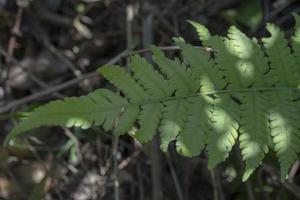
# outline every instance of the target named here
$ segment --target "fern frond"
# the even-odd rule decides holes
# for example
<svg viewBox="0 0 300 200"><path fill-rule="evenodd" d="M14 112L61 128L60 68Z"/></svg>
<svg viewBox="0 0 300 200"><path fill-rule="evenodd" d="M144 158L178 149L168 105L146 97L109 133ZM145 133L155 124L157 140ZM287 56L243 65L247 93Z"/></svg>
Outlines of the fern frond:
<svg viewBox="0 0 300 200"><path fill-rule="evenodd" d="M252 173L261 162L268 150L268 140L269 136L268 123L268 114L266 97L263 93L257 92L250 93L246 93L242 98L240 124L240 137L239 137L242 156L246 164L243 180L247 180ZM264 75L269 69L268 62L260 45L258 45L256 41L250 39L235 27L231 26L228 31L228 37L233 49L233 53L239 58L238 64L243 71L244 76L251 87L264 87L268 86L266 81Z"/></svg>
<svg viewBox="0 0 300 200"><path fill-rule="evenodd" d="M243 180L247 179L260 164L269 150L274 147L281 169L281 180L285 178L290 167L296 159L300 150L299 101L300 72L299 68L300 58L300 20L299 16L295 16L297 21L295 34L292 39L292 51L283 33L277 26L268 23L267 28L271 36L263 39L263 48L256 39L251 39L233 26L229 28L227 36L223 37L211 34L204 26L195 22L189 22L195 27L204 46L213 48L213 52L208 52L201 48L188 44L181 38L175 39L175 43L180 47L183 60L167 58L163 52L156 47L152 47L155 67L139 56L132 56L128 73L124 68L114 65L108 65L100 68L99 72L115 86L120 92L120 96L106 89L100 89L83 97L73 97L51 102L34 110L27 120L22 121L9 135L6 142L24 132L45 125L61 125L69 127L75 126L83 128L87 128L93 125L101 126L107 131L111 131L117 136L128 132L137 120L138 129L134 135L136 139L142 142L147 142L159 131L161 139L161 149L166 152L170 143L175 140L177 151L186 156L198 156L205 147L208 152L208 167L211 169L228 157L239 135L241 153L246 165Z"/></svg>
<svg viewBox="0 0 300 200"><path fill-rule="evenodd" d="M182 99L180 100L169 101L165 102L165 106L163 109L162 120L159 129L161 137L161 149L166 152L168 148L170 142L175 140L177 136L182 130L183 129L187 114L188 102L186 102L186 101Z"/></svg>
<svg viewBox="0 0 300 200"><path fill-rule="evenodd" d="M176 90L176 96L193 93L199 89L199 84L198 86L197 82L193 76L191 70L182 64L180 62L178 59L173 60L166 58L163 52L159 49L155 47L152 47L153 55L153 59L155 63L156 63L163 73L167 75L168 80L169 80L172 86L173 84Z"/></svg>
<svg viewBox="0 0 300 200"><path fill-rule="evenodd" d="M116 86L115 87L122 91L132 102L137 102L149 99L149 94L122 68L118 66L114 65L109 65L101 67L98 71L102 74L102 75L112 83Z"/></svg>
<svg viewBox="0 0 300 200"><path fill-rule="evenodd" d="M239 138L242 157L246 164L245 171L243 176L243 180L247 180L252 173L261 163L265 155L268 151L269 134L268 125L268 103L266 98L264 94L259 92L254 92L245 95L241 106L241 110L240 131L239 129L240 134Z"/></svg>
<svg viewBox="0 0 300 200"><path fill-rule="evenodd" d="M215 57L215 62L216 62L219 69L220 70L221 70L225 77L226 82L229 84L228 88L244 88L250 85L249 81L247 81L243 75L245 73L245 69L244 69L240 67L238 58L234 55L233 50L232 44L230 42L228 38L224 38L219 36L212 36L206 43L208 46L216 50Z"/></svg>
<svg viewBox="0 0 300 200"><path fill-rule="evenodd" d="M131 60L131 62L129 66L132 70L134 72L133 76L137 81L141 85L145 88L150 95L151 100L152 99L157 99L171 96L174 90L171 86L169 82L163 78L161 74L154 70L152 65L145 60L147 59L142 58L138 55L134 55Z"/></svg>
<svg viewBox="0 0 300 200"><path fill-rule="evenodd" d="M204 148L207 142L207 136L209 132L210 113L212 109L212 105L206 102L203 97L195 97L188 100L189 105L187 113L187 120L184 126L182 131L177 138L176 143L176 148L178 152L185 156L193 157L199 155Z"/></svg>
<svg viewBox="0 0 300 200"><path fill-rule="evenodd" d="M198 34L199 38L200 41L204 42L209 40L211 36L210 32L209 31L206 27L199 23L194 21L188 20L188 21L196 30Z"/></svg>
<svg viewBox="0 0 300 200"><path fill-rule="evenodd" d="M139 141L144 143L147 142L152 139L155 134L156 134L156 130L159 124L162 114L162 107L161 103L156 103L152 104L149 104L143 105L141 109L141 113L138 121L140 126L140 128L137 132L135 136L135 138Z"/></svg>
<svg viewBox="0 0 300 200"><path fill-rule="evenodd" d="M296 14L294 14L295 22L296 20L295 31L294 36L292 38L292 42L293 54L295 58L298 68L298 72L300 68L300 16Z"/></svg>
<svg viewBox="0 0 300 200"><path fill-rule="evenodd" d="M238 118L239 112L238 108L232 100L230 95L226 94L222 94L216 101L211 117L211 121L210 125L211 127L211 131L208 135L207 149L209 158L208 163L208 168L211 169L221 162L225 160L229 155L229 153L234 145L238 136L238 130L237 132L239 126L237 122Z"/></svg>
<svg viewBox="0 0 300 200"><path fill-rule="evenodd" d="M271 106L269 109L271 134L275 145L275 149L281 166L281 178L283 181L286 177L289 169L295 160L299 151L299 146L300 142L299 137L299 130L296 123L300 120L294 103L295 94L293 92L285 91L280 92L274 92L269 94ZM271 68L269 73L267 74L268 80L274 81L274 85L278 87L299 87L299 76L296 65L295 57L293 56L283 33L279 28L272 24L268 24L267 29L271 35L269 38L263 38L262 40L266 49Z"/></svg>
<svg viewBox="0 0 300 200"><path fill-rule="evenodd" d="M6 138L6 142L15 137L21 133L29 130L35 128L46 125L60 125L70 127L74 126L83 128L84 129L88 128L92 125L103 125L106 131L112 130L114 123L118 117L124 107L128 106L128 102L124 99L110 91L105 89L99 89L91 93L86 96L78 97L79 98L73 97L67 98L64 100L59 100L51 102L34 110L34 111L30 116L30 118L23 121L11 131L10 135Z"/></svg>
<svg viewBox="0 0 300 200"><path fill-rule="evenodd" d="M241 70L242 75L246 80L248 86L250 85L253 87L262 86L266 86L265 79L263 75L268 71L268 61L264 54L260 45L256 41L252 40L234 26L231 26L228 31L229 44L230 42L233 52L239 59L237 64Z"/></svg>
<svg viewBox="0 0 300 200"><path fill-rule="evenodd" d="M299 73L297 70L295 59L292 54L287 41L285 38L284 34L279 28L272 24L267 24L267 30L271 33L271 37L262 39L269 59L271 69L267 75L267 79L273 81L271 84L275 84L276 86L291 87L298 87L300 79L299 78Z"/></svg>
<svg viewBox="0 0 300 200"><path fill-rule="evenodd" d="M128 106L120 115L118 120L115 122L117 122L116 125L114 132L115 135L121 135L125 133L132 127L134 123L137 119L139 117L140 111L139 106L137 105L131 105L133 106Z"/></svg>
<svg viewBox="0 0 300 200"><path fill-rule="evenodd" d="M274 148L280 163L281 173L281 180L286 179L289 169L296 159L300 149L299 146L300 142L299 135L300 137L299 124L299 116L296 109L292 99L293 93L289 91L284 92L277 92L271 93L269 97L270 105L270 124L271 134L273 138Z"/></svg>
<svg viewBox="0 0 300 200"><path fill-rule="evenodd" d="M219 90L224 88L226 84L224 79L223 79L221 74L217 69L214 62L210 57L209 52L208 52L202 48L192 46L192 45L188 44L181 40L177 39L175 39L176 44L179 46L182 51L183 58L190 67L195 78L200 81L201 91L201 92L205 92L210 91Z"/></svg>

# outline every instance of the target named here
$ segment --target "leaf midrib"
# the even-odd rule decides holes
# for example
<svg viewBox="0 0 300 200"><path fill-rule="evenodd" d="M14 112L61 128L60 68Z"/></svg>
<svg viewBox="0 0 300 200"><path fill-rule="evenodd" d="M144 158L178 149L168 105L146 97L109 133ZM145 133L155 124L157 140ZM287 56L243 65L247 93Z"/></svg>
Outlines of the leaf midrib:
<svg viewBox="0 0 300 200"><path fill-rule="evenodd" d="M270 92L287 91L299 91L300 93L300 88L282 87L273 88L267 87L264 87L260 88L251 88L237 89L223 90L219 90L204 92L199 92L188 95L184 95L169 97L164 98L160 99L152 100L146 100L141 102L137 102L128 104L129 106L134 105L138 105L151 104L169 101L180 99L192 98L193 97L209 95L218 94L223 94L238 93L257 92Z"/></svg>

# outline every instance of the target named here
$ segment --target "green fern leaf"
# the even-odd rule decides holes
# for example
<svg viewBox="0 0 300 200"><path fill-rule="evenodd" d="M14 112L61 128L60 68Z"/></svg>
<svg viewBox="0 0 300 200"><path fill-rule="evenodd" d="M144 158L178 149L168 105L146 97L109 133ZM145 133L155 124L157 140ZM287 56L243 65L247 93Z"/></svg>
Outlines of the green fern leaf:
<svg viewBox="0 0 300 200"><path fill-rule="evenodd" d="M188 104L185 100L181 99L178 100L170 101L165 102L165 106L163 109L162 120L159 129L161 136L161 149L166 152L168 148L170 142L175 140L178 134L182 131L187 114L187 110Z"/></svg>
<svg viewBox="0 0 300 200"><path fill-rule="evenodd" d="M282 92L272 92L270 95L271 102L270 113L270 127L276 152L281 166L281 178L282 180L286 178L289 169L295 160L300 147L296 148L300 143L299 138L299 131L297 125L299 118L292 99L295 98L295 94L291 92ZM272 80L277 87L299 87L299 78L295 60L288 45L283 32L281 32L279 28L272 24L267 24L267 29L270 33L271 37L262 39L268 55L271 67L270 72L266 75L269 77L268 80Z"/></svg>
<svg viewBox="0 0 300 200"><path fill-rule="evenodd" d="M176 44L179 46L182 51L183 58L184 58L187 63L191 68L193 74L196 79L200 81L201 91L201 92L205 92L223 89L226 85L225 81L222 77L221 73L217 70L215 64L211 58L210 57L209 53L205 50L203 48L195 47L189 44L187 44L183 41L178 39L175 39Z"/></svg>
<svg viewBox="0 0 300 200"><path fill-rule="evenodd" d="M211 117L212 122L210 124L211 128L211 132L209 133L208 138L207 149L209 158L208 163L208 168L211 169L221 162L225 160L229 155L229 153L234 145L238 134L237 130L239 126L236 120L238 119L238 112L239 114L238 108L232 100L230 96L226 94L222 94L216 101Z"/></svg>
<svg viewBox="0 0 300 200"><path fill-rule="evenodd" d="M271 133L275 147L274 147L278 157L280 163L281 171L281 180L286 180L289 169L296 159L300 149L299 148L300 141L299 136L300 136L299 127L299 116L296 109L292 99L293 93L288 91L284 92L277 92L271 93L269 97L270 103L270 125Z"/></svg>
<svg viewBox="0 0 300 200"><path fill-rule="evenodd" d="M185 67L178 59L173 60L166 58L163 52L157 48L156 47L152 47L153 54L153 58L154 62L158 65L162 72L167 75L167 76L172 86L173 84L176 90L176 96L178 96L186 94L194 93L199 87L197 84L197 82L193 76L192 78L192 73L190 69Z"/></svg>
<svg viewBox="0 0 300 200"><path fill-rule="evenodd" d="M130 66L134 73L133 77L142 85L149 94L151 99L153 100L171 96L174 90L174 89L169 82L163 78L161 74L154 70L152 65L150 64L144 59L137 55L133 56L131 61ZM137 132L136 137L140 142L146 142L150 140L156 132L156 129L158 125L160 120L162 107L158 102L154 104L150 104L142 106L142 112L140 118L139 117L140 130Z"/></svg>
<svg viewBox="0 0 300 200"><path fill-rule="evenodd" d="M118 66L112 65L108 65L100 68L98 71L106 78L112 83L128 97L133 102L138 102L149 99L149 96L139 84L127 73L126 73L124 69Z"/></svg>
<svg viewBox="0 0 300 200"><path fill-rule="evenodd" d="M209 31L206 27L199 23L194 21L188 20L188 21L196 30L198 34L200 41L205 42L203 41L208 41L210 39L211 35Z"/></svg>
<svg viewBox="0 0 300 200"><path fill-rule="evenodd" d="M293 54L296 60L297 65L298 67L298 71L300 71L300 16L296 14L294 14L295 20L296 20L295 31L294 36L292 38L292 42Z"/></svg>
<svg viewBox="0 0 300 200"><path fill-rule="evenodd" d="M217 64L218 68L222 71L225 76L225 81L229 84L228 88L243 88L247 87L252 84L248 81L248 80L244 75L244 73L247 73L246 70L239 65L239 60L234 54L233 48L231 43L230 42L227 38L223 38L219 36L213 36L210 40L206 42L206 44L216 50L215 57L215 61Z"/></svg>
<svg viewBox="0 0 300 200"><path fill-rule="evenodd" d="M133 106L128 106L128 107L124 109L126 110L122 112L118 120L117 119L117 124L115 130L114 129L114 134L118 136L123 134L127 132L133 125L134 123L137 119L140 113L140 111L139 106L135 105Z"/></svg>
<svg viewBox="0 0 300 200"><path fill-rule="evenodd" d="M174 90L169 83L169 82L164 79L161 74L154 70L152 65L146 61L147 60L137 55L134 55L131 60L129 67L133 70L134 74L133 76L137 81L141 85L145 88L151 97L151 99L157 99L165 97L169 97L173 92Z"/></svg>
<svg viewBox="0 0 300 200"><path fill-rule="evenodd" d="M147 104L142 106L142 109L141 114L139 118L139 122L140 128L135 135L135 137L138 141L143 142L147 142L152 139L156 132L156 130L159 124L162 114L162 105L159 103L156 103L152 104Z"/></svg>
<svg viewBox="0 0 300 200"><path fill-rule="evenodd" d="M241 109L240 128L240 137L239 137L242 156L246 164L243 180L247 180L250 175L261 162L268 150L268 140L269 136L268 125L268 113L265 95L263 93L253 92L251 93L243 94ZM260 46L256 41L250 39L235 27L231 26L228 32L228 36L234 53L239 59L240 68L245 69L243 74L252 87L266 87L267 85L264 76L268 69L268 62Z"/></svg>
<svg viewBox="0 0 300 200"><path fill-rule="evenodd" d="M256 41L250 39L243 33L233 26L231 26L228 31L228 36L232 49L232 53L239 58L238 63L237 61L238 68L242 70L241 73L246 82L253 87L262 86L266 86L265 79L263 75L268 71L268 61L264 54L260 45L258 45Z"/></svg>
<svg viewBox="0 0 300 200"><path fill-rule="evenodd" d="M258 92L254 92L245 95L243 100L243 104L241 105L241 109L240 134L239 141L240 139L240 146L243 159L246 163L245 171L243 177L243 181L247 180L252 173L261 163L265 155L268 151L269 134L268 125L268 121L267 100L264 94Z"/></svg>
<svg viewBox="0 0 300 200"><path fill-rule="evenodd" d="M290 167L296 159L300 150L299 103L299 86L300 82L299 67L300 38L299 17L295 15L296 21L296 32L292 39L292 52L283 33L274 25L268 23L267 28L271 35L268 39L263 37L264 51L256 39L250 39L235 27L230 27L226 37L212 36L206 28L200 24L193 22L189 22L195 27L204 46L213 48L212 52L206 52L203 48L195 47L187 43L181 38L175 39L175 43L180 47L183 57L183 63L178 58L172 59L167 58L162 51L155 47L152 47L154 61L156 65L156 69L144 59L139 56L132 56L129 68L133 72L126 72L124 68L114 65L108 65L98 69L101 74L120 90L120 96L106 89L101 89L82 97L73 97L51 102L34 110L30 116L13 129L7 138L6 142L26 131L45 125L60 125L74 127L88 128L93 125L101 126L107 131L111 131L117 136L128 132L137 120L139 128L134 136L138 141L147 142L159 131L161 138L161 149L166 152L170 143L176 140L176 148L178 152L186 156L198 156L205 147L208 152L208 167L211 169L228 157L239 135L241 153L246 165L243 180L247 179L260 164L270 148L274 148L281 167L281 179L286 178Z"/></svg>
<svg viewBox="0 0 300 200"><path fill-rule="evenodd" d="M267 38L263 38L262 40L266 49L267 55L268 55L271 67L270 71L267 75L267 79L273 81L272 84L275 84L276 86L289 87L298 87L300 82L299 76L296 65L295 59L292 54L287 41L285 38L284 34L279 28L272 24L267 24L267 30L271 33L271 37Z"/></svg>
<svg viewBox="0 0 300 200"><path fill-rule="evenodd" d="M188 100L189 106L187 114L187 121L184 126L182 131L177 138L176 143L176 148L178 152L185 156L193 157L199 155L204 148L207 142L207 135L209 132L209 125L210 119L209 117L211 109L211 105L205 101L202 97L195 97Z"/></svg>
<svg viewBox="0 0 300 200"><path fill-rule="evenodd" d="M92 125L103 125L107 131L112 129L115 122L121 112L122 108L128 106L128 102L119 96L106 89L99 89L91 93L86 96L78 97L79 98L73 97L67 98L64 100L59 100L51 102L34 110L34 111L29 118L23 121L11 131L10 135L6 139L6 143L12 138L16 137L21 133L29 130L35 128L46 125L60 125L70 127L74 126L83 128L84 129L88 128Z"/></svg>

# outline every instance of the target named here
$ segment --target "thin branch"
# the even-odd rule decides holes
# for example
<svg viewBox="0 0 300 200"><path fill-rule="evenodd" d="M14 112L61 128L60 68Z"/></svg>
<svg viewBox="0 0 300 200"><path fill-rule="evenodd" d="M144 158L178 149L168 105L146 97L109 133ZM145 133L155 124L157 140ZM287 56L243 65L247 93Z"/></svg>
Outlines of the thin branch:
<svg viewBox="0 0 300 200"><path fill-rule="evenodd" d="M72 18L67 17L50 11L43 6L39 1L34 1L33 6L33 8L35 12L38 16L39 17L43 20L53 23L53 24L65 27L70 28L73 26L73 22Z"/></svg>
<svg viewBox="0 0 300 200"><path fill-rule="evenodd" d="M19 35L20 33L20 27L22 19L23 13L23 7L19 7L16 15L16 19L14 25L11 30L12 35L11 36L8 43L8 49L7 51L8 53L6 57L6 63L9 64L14 54L14 51L16 43L16 35Z"/></svg>
<svg viewBox="0 0 300 200"><path fill-rule="evenodd" d="M28 96L23 98L22 99L13 101L5 106L1 107L0 110L0 114L3 113L7 112L12 109L16 107L27 103L41 98L52 93L56 92L74 85L86 79L88 79L96 76L99 74L96 72L92 72L66 82L42 91Z"/></svg>
<svg viewBox="0 0 300 200"><path fill-rule="evenodd" d="M289 183L285 181L286 182L282 182L282 186L288 190L290 192L298 199L300 199L300 189L297 185L290 183ZM279 177L279 172L276 170L271 166L265 163L264 163L260 166L262 166L261 169L267 172L271 175L274 176Z"/></svg>
<svg viewBox="0 0 300 200"><path fill-rule="evenodd" d="M292 166L289 173L288 177L288 181L289 183L293 183L293 180L295 176L298 171L300 164L299 160L296 160L296 161Z"/></svg>
<svg viewBox="0 0 300 200"><path fill-rule="evenodd" d="M137 168L136 166L138 180L139 196L139 200L143 200L145 199L144 194L144 190L143 177L140 164L138 162L137 164Z"/></svg>
<svg viewBox="0 0 300 200"><path fill-rule="evenodd" d="M8 52L6 56L5 57L6 70L1 70L2 75L3 73L4 84L4 88L3 86L4 91L4 95L5 99L7 99L8 89L6 85L6 81L8 80L10 72L11 68L10 70L11 59L14 55L14 51L16 47L17 39L16 35L20 35L20 27L22 19L23 13L23 7L19 7L17 12L14 24L11 30L11 35L8 42L7 52Z"/></svg>
<svg viewBox="0 0 300 200"><path fill-rule="evenodd" d="M174 166L169 153L167 151L167 160L171 173L172 178L174 183L177 195L179 200L184 200L183 194L178 178L176 172L174 168Z"/></svg>
<svg viewBox="0 0 300 200"><path fill-rule="evenodd" d="M250 180L247 180L245 184L246 184L246 187L249 200L255 200L255 197L252 185Z"/></svg>
<svg viewBox="0 0 300 200"><path fill-rule="evenodd" d="M213 199L215 200L219 200L218 196L218 192L216 180L215 174L214 170L211 170L210 172L212 184L213 190Z"/></svg>
<svg viewBox="0 0 300 200"><path fill-rule="evenodd" d="M118 164L118 142L119 138L118 136L114 136L113 139L112 149L113 163L113 169L114 193L114 200L120 200L119 188L119 184L118 171L119 173Z"/></svg>
<svg viewBox="0 0 300 200"><path fill-rule="evenodd" d="M80 148L80 142L77 137L73 134L69 128L63 128L65 134L70 140L74 142L76 148L78 159L77 161L78 163L82 161L83 159L83 158Z"/></svg>
<svg viewBox="0 0 300 200"><path fill-rule="evenodd" d="M181 49L177 46L164 46L160 47L156 47L163 51L170 51L179 50ZM144 53L151 52L151 48L147 48L143 49L135 51L130 52L128 55L136 54L140 54Z"/></svg>
<svg viewBox="0 0 300 200"><path fill-rule="evenodd" d="M157 46L157 48L163 51L180 51L180 47L175 45L173 46ZM129 56L133 54L140 54L150 52L152 51L151 48L147 48L143 49L134 51L128 53L128 57ZM206 47L197 47L200 48L204 49L209 52L213 52L214 50L212 48Z"/></svg>
<svg viewBox="0 0 300 200"><path fill-rule="evenodd" d="M162 173L161 154L159 146L159 141L158 136L155 136L151 142L151 171L152 193L152 200L162 200L164 199L163 194L163 186L161 177ZM153 15L150 13L146 13L146 15L143 19L142 31L143 35L143 47L145 48L149 47L149 45L153 44ZM149 52L145 51L144 57L146 58L148 62L151 62L151 56Z"/></svg>
<svg viewBox="0 0 300 200"><path fill-rule="evenodd" d="M0 114L3 113L7 112L10 110L19 106L27 103L41 98L52 93L62 90L75 85L86 79L89 79L93 77L99 76L99 73L97 72L91 72L76 78L63 83L52 87L46 90L41 91L37 93L30 95L21 99L13 101L5 106L1 107L0 108ZM128 50L127 49L125 50L116 56L106 63L107 64L113 64L120 60L120 59L128 54Z"/></svg>
<svg viewBox="0 0 300 200"><path fill-rule="evenodd" d="M21 69L23 73L26 72L31 80L36 83L44 89L46 89L50 87L42 80L37 77L29 70L28 70L22 66L18 60L13 56L11 56L10 61L11 63L16 65ZM0 46L0 54L1 54L6 57L8 57L9 56L8 51L7 53L1 45ZM64 98L64 95L58 93L54 93L53 95L59 98ZM6 78L8 79L12 78L10 77ZM0 85L2 83L1 81Z"/></svg>
<svg viewBox="0 0 300 200"><path fill-rule="evenodd" d="M82 82L84 80L99 76L99 72L92 72L80 76L76 78L50 88L34 94L28 96L18 100L13 101L10 103L2 107L0 107L0 114L7 112L12 109L22 105L41 98L52 93L62 90L75 85L78 83ZM151 50L150 48L146 48L138 51L131 51L127 49L123 51L119 54L106 63L105 65L114 64L118 62L121 58L129 56L129 55L141 53L150 52ZM179 50L178 47L172 46L169 46L165 47L157 47L160 49L165 51L170 50ZM0 51L4 54L6 52Z"/></svg>

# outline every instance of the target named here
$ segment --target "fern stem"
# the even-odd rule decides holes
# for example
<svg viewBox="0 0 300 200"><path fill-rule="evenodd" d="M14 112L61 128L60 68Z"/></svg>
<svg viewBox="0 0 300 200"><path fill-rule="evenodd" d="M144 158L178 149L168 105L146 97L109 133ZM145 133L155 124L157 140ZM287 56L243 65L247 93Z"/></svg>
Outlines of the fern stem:
<svg viewBox="0 0 300 200"><path fill-rule="evenodd" d="M157 103L170 101L174 100L183 99L200 96L206 95L221 94L243 93L252 92L265 92L284 91L295 91L300 92L300 88L292 88L288 87L284 88L262 87L264 88L254 88L234 89L228 89L211 91L207 92L203 92L195 93L191 95L176 96L164 98L162 99L145 101L141 102L131 103L128 105L124 106L124 108L125 108L130 105L131 106L138 105L153 104Z"/></svg>
<svg viewBox="0 0 300 200"><path fill-rule="evenodd" d="M246 187L248 195L249 200L255 200L255 198L253 188L251 183L250 180L247 180L245 184L246 184Z"/></svg>
<svg viewBox="0 0 300 200"><path fill-rule="evenodd" d="M159 147L159 137L156 135L153 139L151 143L151 167L152 189L152 200L162 200L164 199L163 194L163 186L161 177L162 177L161 153ZM149 45L153 44L153 18L154 18L153 14L149 13L147 13L147 14L143 19L143 45L144 47L148 47ZM145 57L151 64L152 60L151 57L150 52L145 52Z"/></svg>
<svg viewBox="0 0 300 200"><path fill-rule="evenodd" d="M216 181L215 176L214 170L213 170L210 172L211 178L213 189L213 198L214 200L218 200L218 194Z"/></svg>
<svg viewBox="0 0 300 200"><path fill-rule="evenodd" d="M118 150L118 142L119 138L118 136L114 136L113 139L112 153L113 159L113 168L114 184L114 200L120 200L119 189L119 185L118 170L118 154L117 156Z"/></svg>
<svg viewBox="0 0 300 200"><path fill-rule="evenodd" d="M171 158L171 156L169 152L168 151L166 156L167 160L171 173L172 178L174 182L175 187L177 195L179 200L184 200L183 193L179 182L178 177L174 168L173 162Z"/></svg>
<svg viewBox="0 0 300 200"><path fill-rule="evenodd" d="M124 109L123 108L121 112L119 115L114 124L113 130L112 149L113 174L114 192L114 200L120 200L119 185L119 175L118 158L118 150L119 136L116 134L115 133L116 128L118 125L120 117L124 111Z"/></svg>

